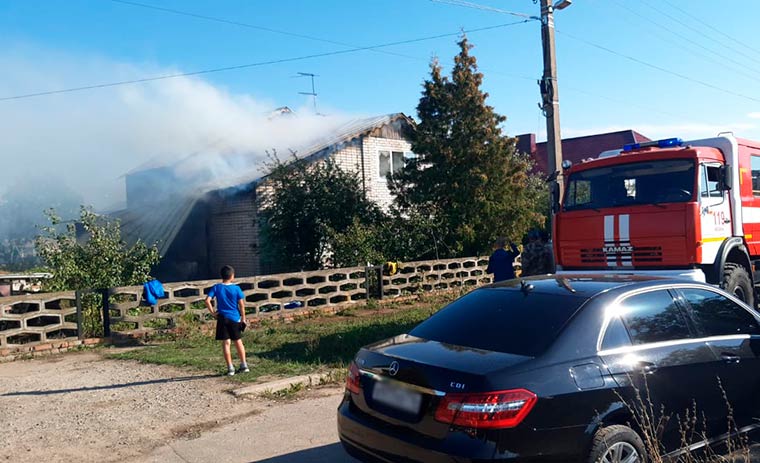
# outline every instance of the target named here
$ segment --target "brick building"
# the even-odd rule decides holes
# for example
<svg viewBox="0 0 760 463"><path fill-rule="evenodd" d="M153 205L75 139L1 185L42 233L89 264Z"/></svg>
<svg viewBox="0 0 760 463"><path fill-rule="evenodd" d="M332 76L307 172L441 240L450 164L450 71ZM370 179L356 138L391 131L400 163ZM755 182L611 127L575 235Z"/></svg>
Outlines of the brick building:
<svg viewBox="0 0 760 463"><path fill-rule="evenodd" d="M563 159L577 163L586 158L596 157L601 153L609 150L622 149L625 144L651 141L649 138L633 130L621 131L562 139L562 147ZM536 134L517 135L518 140L517 147L518 151L530 154L534 158L536 169L542 172L547 172L548 156L546 142L536 143Z"/></svg>
<svg viewBox="0 0 760 463"><path fill-rule="evenodd" d="M157 243L162 259L154 273L156 277L165 281L175 281L216 278L219 267L224 264L234 265L238 276L249 276L276 272L277 268L265 268L260 259L258 249L261 244L258 226L257 200L266 187L266 177L261 177L252 166L237 178L224 180L223 187L218 184L195 188L194 182L177 177L177 166L148 165L126 174L127 208L113 215L121 220L123 236L127 242L135 242L138 238L147 243ZM387 187L386 175L402 166L411 153L409 136L415 122L403 114L398 113L349 121L319 139L296 150L300 158L315 162L330 157L344 170L359 175L364 195L386 209L393 199Z"/></svg>

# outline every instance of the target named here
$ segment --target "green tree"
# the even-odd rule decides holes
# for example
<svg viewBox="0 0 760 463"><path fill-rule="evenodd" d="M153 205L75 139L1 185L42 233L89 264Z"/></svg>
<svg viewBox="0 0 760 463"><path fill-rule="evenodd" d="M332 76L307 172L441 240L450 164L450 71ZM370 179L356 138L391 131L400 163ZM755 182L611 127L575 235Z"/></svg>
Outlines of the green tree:
<svg viewBox="0 0 760 463"><path fill-rule="evenodd" d="M262 188L259 203L261 214L261 230L263 238L262 260L272 268L278 270L313 270L323 268L327 263L331 250L330 241L332 236L346 232L356 222L360 224L372 224L382 216L378 207L364 196L358 175L343 171L331 158L310 162L300 159L294 154L290 162L281 162L275 154L270 157L269 173Z"/></svg>
<svg viewBox="0 0 760 463"><path fill-rule="evenodd" d="M82 233L77 237L77 224L70 222L64 224L53 209L46 212L50 225L43 228L41 233L35 240L35 250L53 275L52 279L48 281L47 289L55 291L68 290L99 289L140 284L148 280L151 268L160 260L157 248L139 241L130 247L121 239L120 222L107 219L82 205L78 222Z"/></svg>
<svg viewBox="0 0 760 463"><path fill-rule="evenodd" d="M417 108L419 122L412 136L412 149L419 157L389 178L389 186L396 197L396 205L408 214L413 210L440 225L442 246L438 250L442 256L472 255L484 253L496 237L505 236L517 241L532 227L543 223L544 183L531 174L533 165L529 156L516 152L516 139L503 135L500 125L507 119L485 103L489 95L481 90L483 76L478 70L475 57L470 54L471 46L465 37L459 42L460 52L455 58L451 77L443 76L441 67L435 59L431 64L431 77L424 82L422 95Z"/></svg>

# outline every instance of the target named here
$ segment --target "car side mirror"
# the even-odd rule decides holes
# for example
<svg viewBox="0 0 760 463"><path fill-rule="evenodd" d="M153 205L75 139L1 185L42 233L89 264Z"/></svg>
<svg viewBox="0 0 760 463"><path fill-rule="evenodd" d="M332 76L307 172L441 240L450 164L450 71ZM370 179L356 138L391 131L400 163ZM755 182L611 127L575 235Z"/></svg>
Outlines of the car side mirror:
<svg viewBox="0 0 760 463"><path fill-rule="evenodd" d="M722 191L727 191L731 190L732 186L732 179L730 167L725 165L720 167L719 189Z"/></svg>

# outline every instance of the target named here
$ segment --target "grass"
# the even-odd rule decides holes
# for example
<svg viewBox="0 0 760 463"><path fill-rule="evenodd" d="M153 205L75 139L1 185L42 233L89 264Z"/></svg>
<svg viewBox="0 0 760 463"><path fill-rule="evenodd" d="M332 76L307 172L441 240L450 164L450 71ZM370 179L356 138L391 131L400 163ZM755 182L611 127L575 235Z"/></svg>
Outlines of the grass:
<svg viewBox="0 0 760 463"><path fill-rule="evenodd" d="M406 332L454 298L453 294L425 296L412 300L381 305L375 304L353 306L334 315L304 316L290 323L274 320L264 320L259 327L246 331L243 337L251 373L232 376L232 381L249 382L319 372L326 372L336 368L344 368L361 346ZM204 335L197 325L181 329L178 333L162 335L153 346L111 355L112 358L183 367L200 371L221 373L224 369L220 344L213 339L213 334Z"/></svg>

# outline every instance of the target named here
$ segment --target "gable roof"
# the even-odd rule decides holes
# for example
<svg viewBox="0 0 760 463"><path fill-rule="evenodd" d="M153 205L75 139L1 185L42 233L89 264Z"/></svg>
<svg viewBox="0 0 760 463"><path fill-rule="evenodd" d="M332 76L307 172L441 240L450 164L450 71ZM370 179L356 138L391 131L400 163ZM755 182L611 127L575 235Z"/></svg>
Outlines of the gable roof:
<svg viewBox="0 0 760 463"><path fill-rule="evenodd" d="M251 166L251 169L236 177L213 182L201 186L181 197L174 197L157 201L148 207L144 206L122 210L111 215L121 221L122 239L129 244L134 244L139 239L149 245L156 243L159 249L160 255L164 256L195 206L207 194L213 191L245 185L255 185L263 178L257 166ZM328 156L353 140L388 124L399 122L414 127L414 121L402 113L394 113L375 117L354 119L342 124L324 136L313 140L296 151L301 159L312 161Z"/></svg>
<svg viewBox="0 0 760 463"><path fill-rule="evenodd" d="M325 135L293 149L300 159L309 162L324 158L343 148L347 144L360 137L366 135L383 126L399 122L413 128L416 123L403 113L393 113L384 115L367 118L352 119L340 125ZM216 180L199 188L204 192L257 183L267 176L260 173L258 166L251 166L250 170L238 176L221 181Z"/></svg>

